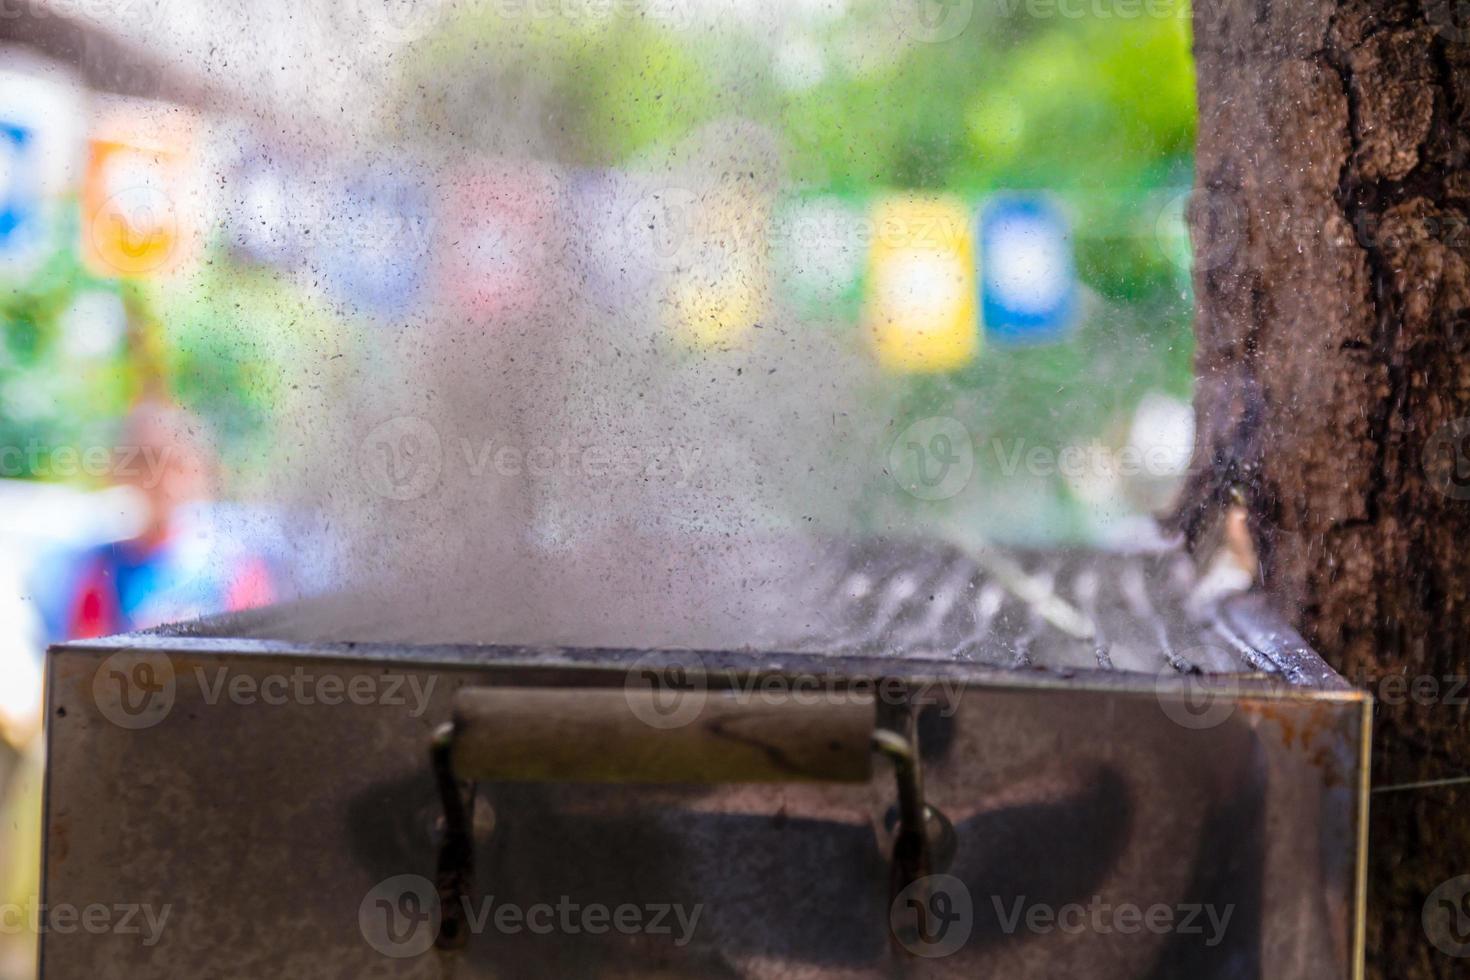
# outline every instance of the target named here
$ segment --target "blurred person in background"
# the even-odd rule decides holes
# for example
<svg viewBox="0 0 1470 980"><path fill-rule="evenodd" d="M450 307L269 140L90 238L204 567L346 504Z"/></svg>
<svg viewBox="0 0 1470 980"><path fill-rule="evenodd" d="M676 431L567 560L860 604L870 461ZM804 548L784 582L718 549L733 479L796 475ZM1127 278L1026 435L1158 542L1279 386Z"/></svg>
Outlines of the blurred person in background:
<svg viewBox="0 0 1470 980"><path fill-rule="evenodd" d="M136 510L136 534L89 550L60 578L61 588L40 604L52 640L96 637L263 605L273 600L275 579L264 558L239 545L231 535L218 534L217 517L210 505L217 491L218 463L203 422L180 408L158 401L144 401L126 417L114 459L113 480L130 490Z"/></svg>

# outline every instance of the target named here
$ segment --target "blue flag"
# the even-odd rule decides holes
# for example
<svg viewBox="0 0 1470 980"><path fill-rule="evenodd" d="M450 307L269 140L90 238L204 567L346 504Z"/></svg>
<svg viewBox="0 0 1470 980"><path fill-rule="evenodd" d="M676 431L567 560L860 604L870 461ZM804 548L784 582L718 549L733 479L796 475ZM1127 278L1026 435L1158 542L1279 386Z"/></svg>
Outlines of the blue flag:
<svg viewBox="0 0 1470 980"><path fill-rule="evenodd" d="M1048 199L1039 195L1005 194L984 204L980 216L980 269L979 284L983 321L987 336L1000 345L1020 345L1055 342L1069 335L1077 316L1077 288L1070 229L1066 215Z"/></svg>
<svg viewBox="0 0 1470 980"><path fill-rule="evenodd" d="M39 175L35 158L35 136L29 129L11 122L0 121L0 259L12 259L25 255L38 244L41 231L39 217L40 208Z"/></svg>

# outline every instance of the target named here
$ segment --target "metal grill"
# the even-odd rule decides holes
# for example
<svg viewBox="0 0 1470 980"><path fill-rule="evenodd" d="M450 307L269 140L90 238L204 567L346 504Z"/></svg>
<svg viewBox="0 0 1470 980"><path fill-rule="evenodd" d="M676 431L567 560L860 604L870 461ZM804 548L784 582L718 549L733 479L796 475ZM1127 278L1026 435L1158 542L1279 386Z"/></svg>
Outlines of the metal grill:
<svg viewBox="0 0 1470 980"><path fill-rule="evenodd" d="M1354 976L1361 966L1367 726L1369 708L1252 592L1210 599L1182 555L960 551L944 544L820 542L750 554L711 549L696 583L655 546L627 548L555 580L580 589L612 573L611 595L638 578L626 604L571 608L541 581L484 583L497 602L448 621L420 595L342 596L143 634L68 644L52 650L48 678L48 793L44 899L51 904L127 900L176 910L168 941L147 949L120 935L42 936L47 976L203 976L226 962L239 975L471 978L514 975L629 975L876 978L896 975L1310 980ZM910 717L925 798L950 828L924 852L973 899L967 940L942 958L915 953L890 901L905 822L890 781L659 786L509 778L540 758L602 770L610 739L565 740L601 707L631 705L629 682L649 672L680 677L691 666L708 680L694 694L695 716L673 730L605 729L654 753L623 758L631 770L661 772L657 746L758 716L767 679L779 694L811 679L877 694L897 680L900 703L878 702L878 718ZM683 948L658 937L506 934L458 920L444 894L517 903L676 903L705 910L699 933ZM1233 909L1232 926L1212 945L1199 936L1016 930L997 910L1031 902L1081 907L1093 903ZM258 691L289 676L347 691L393 677L428 694L419 712L385 699L355 703L223 697L236 679ZM370 915L388 899L432 893L445 875L438 922L406 933L423 951L385 950ZM559 614L592 643L513 645L544 614ZM467 791L465 812L488 813L449 836L444 774L487 781ZM749 757L751 766L785 765L795 725L762 728L783 750ZM430 773L430 748L452 718L448 768ZM429 948L450 920L468 928L452 951ZM519 687L558 709L548 718L524 714ZM824 735L796 745L818 757L838 744ZM519 578L534 581L548 566L519 565ZM475 632L512 646L460 641ZM737 724L735 748L757 743ZM444 856L473 852L473 867ZM131 702L148 690L147 716Z"/></svg>

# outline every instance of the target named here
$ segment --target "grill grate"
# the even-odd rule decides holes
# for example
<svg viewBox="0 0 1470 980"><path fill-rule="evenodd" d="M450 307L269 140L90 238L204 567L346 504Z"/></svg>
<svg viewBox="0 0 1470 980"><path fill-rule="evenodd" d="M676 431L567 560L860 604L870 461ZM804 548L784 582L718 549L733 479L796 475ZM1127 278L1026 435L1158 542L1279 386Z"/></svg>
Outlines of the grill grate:
<svg viewBox="0 0 1470 980"><path fill-rule="evenodd" d="M236 636L307 642L345 641L416 645L518 645L543 648L693 649L755 655L782 652L848 657L945 661L1008 669L1156 674L1271 674L1298 685L1336 687L1342 682L1253 592L1206 599L1192 559L1176 550L1129 554L1080 550L964 550L945 542L874 539L862 541L810 540L708 549L684 559L665 542L634 540L592 553L541 555L513 565L517 574L476 578L476 601L437 600L435 584L397 584L381 594L344 593L204 626Z"/></svg>
<svg viewBox="0 0 1470 980"><path fill-rule="evenodd" d="M1308 668L1257 648L1246 631L1233 624L1226 602L1200 606L1193 596L1198 581L1192 560L1178 552L1128 555L1081 551L986 551L971 555L949 546L930 544L912 547L874 541L840 554L820 569L826 622L798 640L797 650L855 656L893 656L955 660L1000 667L1144 672L1269 673L1299 684L1316 679ZM1309 652L1296 637L1297 653Z"/></svg>

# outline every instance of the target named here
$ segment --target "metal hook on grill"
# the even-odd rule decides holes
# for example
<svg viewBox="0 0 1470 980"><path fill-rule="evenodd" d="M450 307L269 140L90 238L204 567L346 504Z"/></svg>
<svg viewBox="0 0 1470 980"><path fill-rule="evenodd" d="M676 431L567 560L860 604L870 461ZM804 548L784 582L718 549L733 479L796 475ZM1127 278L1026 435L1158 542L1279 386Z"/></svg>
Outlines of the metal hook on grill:
<svg viewBox="0 0 1470 980"><path fill-rule="evenodd" d="M439 930L434 943L438 949L448 951L464 948L468 937L464 914L474 872L473 816L475 783L458 780L452 765L455 726L451 721L436 729L431 751L431 764L444 812L442 832L435 881L440 907Z"/></svg>
<svg viewBox="0 0 1470 980"><path fill-rule="evenodd" d="M899 822L893 850L893 874L894 894L928 874L931 868L929 837L927 827L927 808L924 801L921 763L916 740L912 732L902 733L889 729L880 728L874 731L873 742L875 750L889 758L894 765L898 792Z"/></svg>

